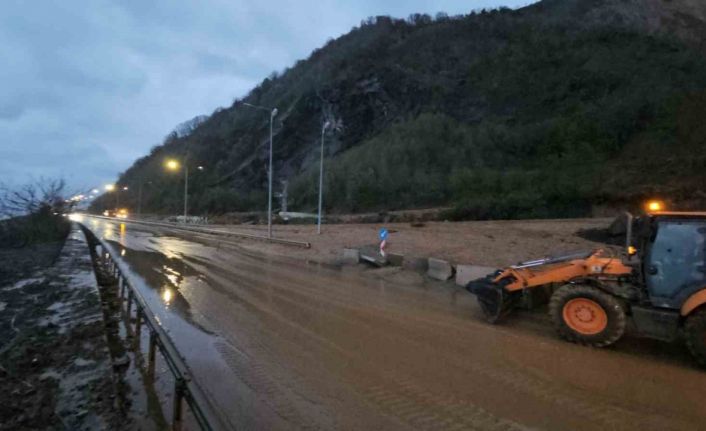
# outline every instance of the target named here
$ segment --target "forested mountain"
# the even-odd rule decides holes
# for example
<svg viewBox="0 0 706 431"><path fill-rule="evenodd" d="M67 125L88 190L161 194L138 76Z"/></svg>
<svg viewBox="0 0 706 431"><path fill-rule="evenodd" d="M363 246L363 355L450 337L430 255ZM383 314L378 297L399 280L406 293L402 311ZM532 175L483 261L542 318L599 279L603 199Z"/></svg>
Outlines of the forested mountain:
<svg viewBox="0 0 706 431"><path fill-rule="evenodd" d="M329 119L342 127L326 132L325 202L328 213L452 205L450 217L462 218L575 216L588 214L594 204L622 205L634 203L647 196L664 196L683 203L706 202L706 57L706 4L700 0L546 0L522 9L482 11L454 17L414 15L405 20L383 17L368 18L346 35L331 41L281 74L272 74L243 99L215 112L187 136L172 135L124 173L119 180L135 191L144 183L143 211L168 213L180 210L182 179L162 169L164 158L188 156L191 164L206 167L190 176L192 213L216 213L263 209L266 204L269 119L267 113L244 106L242 102L279 108L274 124L275 190L281 190L283 179L289 183L289 210L312 211L316 205L320 135L323 122ZM97 200L94 209L112 205L111 197ZM136 207L136 191L122 201Z"/></svg>

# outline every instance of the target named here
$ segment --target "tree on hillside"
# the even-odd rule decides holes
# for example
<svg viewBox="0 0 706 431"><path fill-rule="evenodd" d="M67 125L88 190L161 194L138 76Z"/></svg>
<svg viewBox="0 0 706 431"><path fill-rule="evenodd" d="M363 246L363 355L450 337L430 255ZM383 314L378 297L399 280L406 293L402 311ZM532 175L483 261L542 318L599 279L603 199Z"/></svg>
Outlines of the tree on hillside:
<svg viewBox="0 0 706 431"><path fill-rule="evenodd" d="M327 212L361 211L441 205L459 207L458 217L516 217L580 215L591 209L587 202L624 204L651 190L689 195L691 184L706 181L701 154L704 133L699 125L706 112L706 105L694 102L706 89L706 59L688 43L617 21L581 18L590 11L600 14L608 3L627 8L634 2L561 0L517 10L494 9L453 17L414 14L405 20L372 16L349 33L332 40L284 72L265 79L241 101L279 109L274 125L274 184L289 181L292 209L308 211L317 206L321 123L330 114L345 121L346 129L327 142L325 183ZM170 138L126 171L118 181L137 191L141 182L151 181L149 199L143 199L143 210L165 213L179 209L181 183L160 168L164 155L183 153L186 147L209 168L189 185L193 213L261 210L267 191L269 120L260 110L243 109L238 99L230 107L217 112L188 136ZM94 210L106 209L113 201L105 197L95 201ZM132 190L121 201L134 207L138 197ZM580 9L565 7L568 2L583 5Z"/></svg>

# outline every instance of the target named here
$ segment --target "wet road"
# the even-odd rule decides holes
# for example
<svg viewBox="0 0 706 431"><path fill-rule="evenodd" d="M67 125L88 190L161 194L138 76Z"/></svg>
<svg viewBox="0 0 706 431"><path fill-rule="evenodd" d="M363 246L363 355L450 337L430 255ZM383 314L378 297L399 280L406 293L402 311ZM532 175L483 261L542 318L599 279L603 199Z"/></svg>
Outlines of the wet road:
<svg viewBox="0 0 706 431"><path fill-rule="evenodd" d="M83 223L120 252L133 273L145 282L138 286L193 371L195 378L232 424L240 429L367 429L519 430L532 429L572 430L705 429L706 373L693 366L681 345L671 345L628 337L613 349L595 350L558 341L543 313L521 314L496 327L483 323L473 297L461 290L424 280L416 274L337 269L256 255L204 236L184 237L167 229L88 218Z"/></svg>

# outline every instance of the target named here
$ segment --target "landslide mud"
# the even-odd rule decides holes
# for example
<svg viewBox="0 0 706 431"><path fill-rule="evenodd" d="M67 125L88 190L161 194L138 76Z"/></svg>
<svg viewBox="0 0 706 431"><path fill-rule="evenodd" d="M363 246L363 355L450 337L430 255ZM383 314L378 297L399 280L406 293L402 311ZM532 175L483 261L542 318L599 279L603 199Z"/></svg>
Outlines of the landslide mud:
<svg viewBox="0 0 706 431"><path fill-rule="evenodd" d="M99 298L87 248L80 231L73 229L54 264L35 268L23 278L8 284L0 282L0 405L0 430L51 429L130 429L121 406L122 394L117 387L119 383L114 377L107 348ZM28 259L39 263L43 254L37 254L35 249L17 249L13 262L19 262L24 254L29 253Z"/></svg>
<svg viewBox="0 0 706 431"><path fill-rule="evenodd" d="M484 323L473 296L451 285L427 281L422 276L394 269L376 270L345 269L339 272L325 267L245 254L225 245L207 245L169 236L165 232L124 229L98 220L91 229L125 248L127 256L139 250L169 257L171 269L180 268L183 275L173 287L188 305L189 319L152 287L142 286L165 327L193 371L194 377L210 395L233 425L245 429L471 429L496 430L555 429L588 430L691 430L701 428L706 421L703 399L706 374L694 366L682 346L628 337L609 349L591 349L558 341L543 312L520 313L497 327ZM161 257L152 257L153 264L132 263L132 270L147 281Z"/></svg>

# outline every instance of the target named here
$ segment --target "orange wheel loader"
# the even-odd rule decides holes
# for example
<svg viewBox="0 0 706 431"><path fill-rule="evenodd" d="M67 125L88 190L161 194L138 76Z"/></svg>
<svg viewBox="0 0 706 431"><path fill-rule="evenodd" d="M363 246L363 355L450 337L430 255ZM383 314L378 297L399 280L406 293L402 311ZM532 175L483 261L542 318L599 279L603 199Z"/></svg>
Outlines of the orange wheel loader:
<svg viewBox="0 0 706 431"><path fill-rule="evenodd" d="M554 258L547 258L520 263L469 283L466 288L476 296L483 311L489 321L494 323L517 307L531 307L538 303L549 302L549 314L559 335L569 341L597 347L609 346L619 340L625 331L627 320L631 319L642 336L671 342L682 334L691 353L699 364L706 367L706 212L678 212L656 211L637 218L627 214L627 255L624 259L603 250L599 250Z"/></svg>

